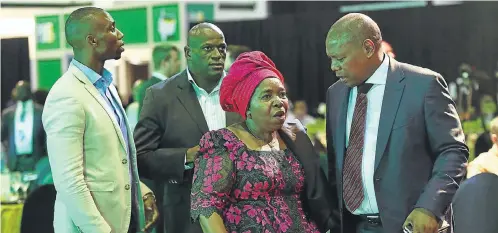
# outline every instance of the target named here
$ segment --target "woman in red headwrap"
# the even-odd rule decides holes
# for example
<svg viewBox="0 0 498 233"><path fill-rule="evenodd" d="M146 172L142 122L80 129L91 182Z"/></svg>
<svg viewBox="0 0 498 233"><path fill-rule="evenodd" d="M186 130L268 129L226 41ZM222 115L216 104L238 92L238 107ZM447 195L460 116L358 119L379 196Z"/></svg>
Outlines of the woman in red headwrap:
<svg viewBox="0 0 498 233"><path fill-rule="evenodd" d="M222 129L206 133L201 139L198 157L195 162L194 178L191 193L191 216L194 221L198 219L204 232L221 233L226 232L249 233L273 233L288 232L297 233L308 232L312 233L325 232L332 227L336 227L331 206L334 202L330 200L331 193L323 172L320 167L318 156L299 122L286 122L286 114L288 110L288 102L282 74L277 70L273 62L261 51L242 53L232 65L228 74L222 81L220 92L220 103L225 111L239 113L246 121Z"/></svg>

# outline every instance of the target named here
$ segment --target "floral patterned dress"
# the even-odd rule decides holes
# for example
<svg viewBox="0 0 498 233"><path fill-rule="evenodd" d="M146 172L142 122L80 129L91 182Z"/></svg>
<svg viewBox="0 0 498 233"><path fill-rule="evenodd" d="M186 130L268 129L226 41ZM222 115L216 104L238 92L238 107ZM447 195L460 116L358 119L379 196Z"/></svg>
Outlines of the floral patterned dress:
<svg viewBox="0 0 498 233"><path fill-rule="evenodd" d="M231 233L320 233L315 223L306 219L300 198L304 189L304 171L301 164L289 149L278 151L259 151L249 150L242 141L235 136L228 128L206 133L201 139L199 157L196 159L191 197L191 218L196 221L202 215L209 218L213 213L218 213L223 219L227 231Z"/></svg>

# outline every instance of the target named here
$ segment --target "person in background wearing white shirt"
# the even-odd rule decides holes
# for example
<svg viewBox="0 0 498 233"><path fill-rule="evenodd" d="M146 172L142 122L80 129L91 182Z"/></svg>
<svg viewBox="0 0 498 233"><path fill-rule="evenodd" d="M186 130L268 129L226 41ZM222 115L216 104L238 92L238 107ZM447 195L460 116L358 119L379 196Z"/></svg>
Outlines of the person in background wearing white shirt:
<svg viewBox="0 0 498 233"><path fill-rule="evenodd" d="M489 132L492 143L492 147L486 152L480 154L479 156L469 163L467 170L467 178L470 178L478 174L483 173L492 173L498 175L498 117L495 117L490 124L490 132Z"/></svg>
<svg viewBox="0 0 498 233"><path fill-rule="evenodd" d="M29 82L23 81L19 81L16 85L13 91L13 98L17 103L5 109L2 114L1 140L7 151L7 166L10 171L18 171L22 172L35 170L35 166L41 157L46 156L46 135L41 121L43 106L33 102Z"/></svg>
<svg viewBox="0 0 498 233"><path fill-rule="evenodd" d="M146 81L140 89L139 99L135 99L139 104L139 114L141 110L143 105L143 99L145 96L146 89L162 81L167 79L180 72L181 65L180 54L180 50L176 46L167 44L162 44L154 47L152 53L152 64L154 70L151 77Z"/></svg>
<svg viewBox="0 0 498 233"><path fill-rule="evenodd" d="M138 121L139 113L139 99L143 99L143 97L141 97L142 91L144 87L144 80L140 79L137 79L133 85L132 90L133 102L129 103L129 104L126 108L126 114L128 118L128 122L132 133L133 131L134 133L134 129Z"/></svg>

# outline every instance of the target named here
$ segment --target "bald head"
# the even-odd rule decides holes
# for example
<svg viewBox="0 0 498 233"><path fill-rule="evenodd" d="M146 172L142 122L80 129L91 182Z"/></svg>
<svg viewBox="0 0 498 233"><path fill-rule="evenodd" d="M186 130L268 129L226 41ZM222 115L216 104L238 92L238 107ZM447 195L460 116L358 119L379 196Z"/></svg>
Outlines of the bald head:
<svg viewBox="0 0 498 233"><path fill-rule="evenodd" d="M341 18L332 25L329 31L325 42L327 55L331 60L331 70L337 74L335 75L348 86L353 87L361 84L366 81L380 65L384 58L384 54L381 48L382 38L380 30L376 23L372 19L365 15L356 13L351 13Z"/></svg>
<svg viewBox="0 0 498 233"><path fill-rule="evenodd" d="M212 88L217 85L224 71L224 67L226 56L226 49L227 47L223 33L216 25L209 23L200 23L191 28L188 33L187 44L184 49L186 59L188 68L197 83L207 82L209 85L208 89Z"/></svg>
<svg viewBox="0 0 498 233"><path fill-rule="evenodd" d="M191 43L195 43L196 42L200 39L202 40L203 39L207 36L212 35L218 35L224 38L224 35L220 28L213 24L209 23L199 23L191 28L188 33L187 42L188 45L190 46Z"/></svg>
<svg viewBox="0 0 498 233"><path fill-rule="evenodd" d="M331 27L328 33L327 38L339 40L346 43L351 42L361 44L368 39L372 41L377 49L381 48L382 38L381 32L376 22L369 17L363 14L357 13L351 13L344 16L334 23Z"/></svg>
<svg viewBox="0 0 498 233"><path fill-rule="evenodd" d="M84 7L76 10L71 13L66 21L65 26L65 34L67 42L74 48L81 48L85 40L86 35L90 32L93 26L93 23L98 15L105 14L105 12L103 9L94 7Z"/></svg>

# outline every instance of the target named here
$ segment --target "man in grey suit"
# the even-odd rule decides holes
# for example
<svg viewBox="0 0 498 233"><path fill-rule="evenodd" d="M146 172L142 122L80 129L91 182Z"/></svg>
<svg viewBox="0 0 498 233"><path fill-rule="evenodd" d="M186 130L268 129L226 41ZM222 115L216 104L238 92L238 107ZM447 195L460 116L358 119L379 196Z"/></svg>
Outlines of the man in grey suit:
<svg viewBox="0 0 498 233"><path fill-rule="evenodd" d="M461 125L445 81L439 74L430 70L398 62L384 53L381 49L382 36L379 28L373 20L366 15L353 13L342 17L331 27L326 40L326 52L331 61L331 68L340 79L327 90L327 138L329 162L329 178L337 190L342 232L371 232L398 233L407 228L419 233L436 233L445 218L446 212L459 184L465 173L464 165L468 157L468 149L465 143Z"/></svg>
<svg viewBox="0 0 498 233"><path fill-rule="evenodd" d="M243 120L236 114L222 111L219 101L219 90L224 73L224 64L226 56L226 45L223 33L217 26L207 23L202 23L195 26L189 31L187 43L184 50L187 61L187 69L172 77L158 83L147 89L140 116L134 135L137 149L139 174L144 178L165 183L162 218L164 222L164 229L166 233L202 233L199 223L192 224L190 220L190 192L192 180L192 164L199 149L198 145L202 135L211 130L220 129Z"/></svg>

